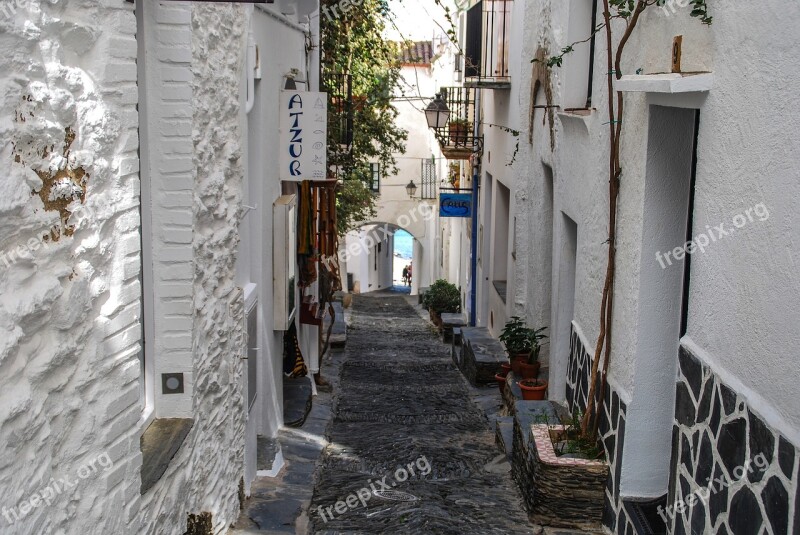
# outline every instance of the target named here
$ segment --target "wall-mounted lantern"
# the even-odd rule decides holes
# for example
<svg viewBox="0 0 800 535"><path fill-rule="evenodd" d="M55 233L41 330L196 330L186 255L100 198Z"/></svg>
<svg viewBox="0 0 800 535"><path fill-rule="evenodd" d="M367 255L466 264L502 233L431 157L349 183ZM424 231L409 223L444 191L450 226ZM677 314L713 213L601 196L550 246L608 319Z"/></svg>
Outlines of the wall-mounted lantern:
<svg viewBox="0 0 800 535"><path fill-rule="evenodd" d="M413 199L415 194L417 190L417 187L413 181L412 179L406 187L407 192L409 196L409 197Z"/></svg>
<svg viewBox="0 0 800 535"><path fill-rule="evenodd" d="M439 129L447 127L450 111L446 103L442 97L442 93L437 93L434 99L425 109L425 113L428 126L433 129Z"/></svg>

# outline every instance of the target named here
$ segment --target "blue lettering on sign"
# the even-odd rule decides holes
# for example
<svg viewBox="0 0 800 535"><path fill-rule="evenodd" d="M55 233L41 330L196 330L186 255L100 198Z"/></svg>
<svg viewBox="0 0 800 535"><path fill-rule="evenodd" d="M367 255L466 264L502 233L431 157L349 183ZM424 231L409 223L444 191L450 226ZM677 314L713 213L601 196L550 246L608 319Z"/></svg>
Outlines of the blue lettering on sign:
<svg viewBox="0 0 800 535"><path fill-rule="evenodd" d="M288 148L289 154L293 159L289 164L289 169L291 176L301 176L300 162L298 159L301 155L303 150L302 143L302 129L300 126L300 118L303 114L303 104L301 95L297 93L290 98L288 108L290 111L289 115L292 120L290 129L291 137ZM297 107L301 111L292 111Z"/></svg>
<svg viewBox="0 0 800 535"><path fill-rule="evenodd" d="M471 217L472 213L472 194L440 193L440 217Z"/></svg>

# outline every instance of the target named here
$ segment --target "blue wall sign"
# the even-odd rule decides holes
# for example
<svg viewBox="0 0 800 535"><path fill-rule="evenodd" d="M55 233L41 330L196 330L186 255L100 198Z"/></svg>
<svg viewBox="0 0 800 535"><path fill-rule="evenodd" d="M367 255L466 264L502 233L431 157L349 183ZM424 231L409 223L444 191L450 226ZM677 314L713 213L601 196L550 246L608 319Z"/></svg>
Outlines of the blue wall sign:
<svg viewBox="0 0 800 535"><path fill-rule="evenodd" d="M440 217L472 217L472 194L452 193L440 193Z"/></svg>

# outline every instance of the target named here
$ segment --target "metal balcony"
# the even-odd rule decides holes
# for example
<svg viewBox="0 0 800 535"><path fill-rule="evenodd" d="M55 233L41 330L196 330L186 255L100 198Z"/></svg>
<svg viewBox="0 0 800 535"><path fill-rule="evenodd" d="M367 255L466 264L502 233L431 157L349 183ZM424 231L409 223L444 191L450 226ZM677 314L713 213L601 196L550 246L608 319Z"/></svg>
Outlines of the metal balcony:
<svg viewBox="0 0 800 535"><path fill-rule="evenodd" d="M343 165L349 156L353 143L353 113L355 109L353 103L353 76L349 74L326 74L323 81L324 91L328 92L328 157L331 165Z"/></svg>
<svg viewBox="0 0 800 535"><path fill-rule="evenodd" d="M482 151L483 138L474 134L474 123L476 115L476 89L472 87L445 87L440 91L450 113L447 127L435 129L434 132L445 157L449 159L468 159L473 153Z"/></svg>
<svg viewBox="0 0 800 535"><path fill-rule="evenodd" d="M468 10L466 24L464 82L465 86L492 89L510 89L509 59L512 0L481 0Z"/></svg>

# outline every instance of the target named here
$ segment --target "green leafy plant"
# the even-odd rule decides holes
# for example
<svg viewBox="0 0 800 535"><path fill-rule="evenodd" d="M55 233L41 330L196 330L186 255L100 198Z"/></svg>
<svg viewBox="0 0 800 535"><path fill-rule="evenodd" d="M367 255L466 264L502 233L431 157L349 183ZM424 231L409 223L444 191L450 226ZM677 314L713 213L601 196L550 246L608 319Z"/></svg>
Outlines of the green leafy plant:
<svg viewBox="0 0 800 535"><path fill-rule="evenodd" d="M466 119L460 118L456 118L449 121L448 123L450 127L458 127L461 129L463 129L471 127L471 123Z"/></svg>
<svg viewBox="0 0 800 535"><path fill-rule="evenodd" d="M341 145L337 129L328 128L328 166L338 170L338 177L344 183L337 191L337 230L341 235L357 227L374 214L375 196L365 194L370 188L372 177L366 170L371 162L378 162L385 177L398 173L396 154L404 153L407 132L395 124L398 113L393 101L400 77L399 51L397 45L384 38L384 31L392 17L387 0L365 0L358 9L352 9L336 17L320 17L321 75L322 85L327 88L336 87L342 76L351 75L352 103L336 101L329 111L329 121L341 123L341 114L349 109L352 115L352 143L348 146ZM339 6L338 0L322 0L321 6L328 9Z"/></svg>
<svg viewBox="0 0 800 535"><path fill-rule="evenodd" d="M570 454L576 457L588 459L601 459L604 455L604 451L596 439L584 437L581 432L581 424L583 417L583 413L577 410L572 413L571 418L564 423L565 427L563 432L556 435L559 440L553 440L554 451L558 456Z"/></svg>
<svg viewBox="0 0 800 535"><path fill-rule="evenodd" d="M423 305L427 308L439 314L446 313L456 313L461 311L461 297L459 288L455 285L443 279L439 279L431 285L431 286L425 293L423 297Z"/></svg>
<svg viewBox="0 0 800 535"><path fill-rule="evenodd" d="M505 325L499 338L510 355L529 355L528 362L533 363L539 358L542 342L540 341L548 337L542 333L548 327L544 327L537 329L532 329L528 327L524 320L518 316L512 316Z"/></svg>
<svg viewBox="0 0 800 535"><path fill-rule="evenodd" d="M581 424L583 417L583 411L575 410L570 416L561 420L555 417L551 418L546 412L538 412L533 419L534 424L553 426L564 425L564 431L551 429L550 437L556 455L560 456L570 454L576 457L594 460L599 460L604 457L605 452L601 445L594 439L586 439L581 432Z"/></svg>
<svg viewBox="0 0 800 535"><path fill-rule="evenodd" d="M532 364L538 360L540 353L542 345L547 342L541 342L548 337L542 333L548 328L546 326L531 331L530 336L531 341L533 348L530 355L529 359L529 363Z"/></svg>

